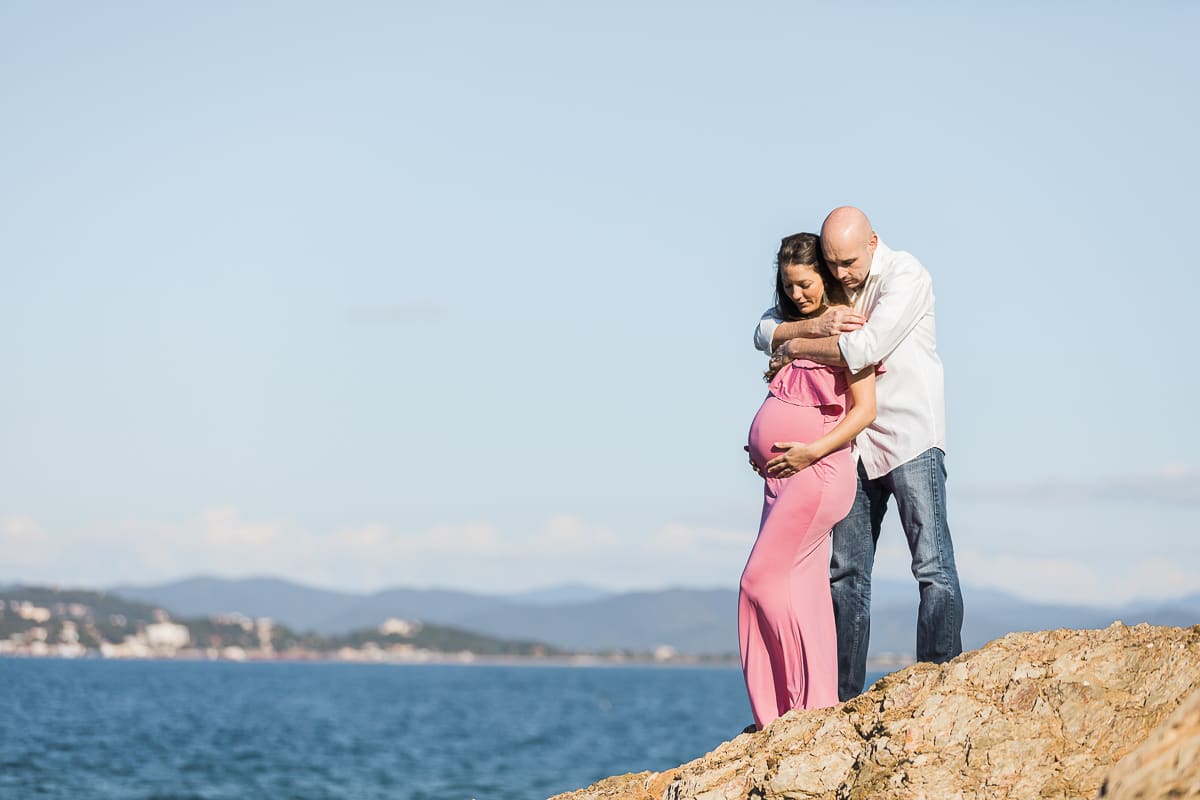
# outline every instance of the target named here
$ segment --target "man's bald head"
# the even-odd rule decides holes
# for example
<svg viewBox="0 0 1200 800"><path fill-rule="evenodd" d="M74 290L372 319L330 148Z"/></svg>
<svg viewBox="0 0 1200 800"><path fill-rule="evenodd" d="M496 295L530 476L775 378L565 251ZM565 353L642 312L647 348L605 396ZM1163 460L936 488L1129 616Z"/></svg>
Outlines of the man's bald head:
<svg viewBox="0 0 1200 800"><path fill-rule="evenodd" d="M859 289L865 281L870 269L878 238L872 229L868 218L859 208L844 206L835 209L829 214L822 225L821 236L822 249L829 269L836 279L847 289L853 291Z"/></svg>
<svg viewBox="0 0 1200 800"><path fill-rule="evenodd" d="M851 206L842 206L831 211L824 221L821 232L822 238L830 238L841 242L865 240L871 233L871 226L866 214L859 209Z"/></svg>

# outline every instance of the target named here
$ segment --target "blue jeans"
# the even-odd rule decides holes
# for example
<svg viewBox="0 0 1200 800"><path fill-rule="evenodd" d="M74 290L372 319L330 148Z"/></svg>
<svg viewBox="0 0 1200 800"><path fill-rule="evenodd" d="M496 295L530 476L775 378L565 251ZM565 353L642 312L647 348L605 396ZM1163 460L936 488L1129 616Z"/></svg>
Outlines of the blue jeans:
<svg viewBox="0 0 1200 800"><path fill-rule="evenodd" d="M963 601L955 564L946 511L944 453L933 447L878 479L868 479L860 462L856 498L848 516L832 529L831 586L837 627L840 701L845 701L863 693L870 628L871 575L880 530L889 497L894 497L912 557L911 570L919 585L920 598L916 636L917 660L942 663L962 653Z"/></svg>

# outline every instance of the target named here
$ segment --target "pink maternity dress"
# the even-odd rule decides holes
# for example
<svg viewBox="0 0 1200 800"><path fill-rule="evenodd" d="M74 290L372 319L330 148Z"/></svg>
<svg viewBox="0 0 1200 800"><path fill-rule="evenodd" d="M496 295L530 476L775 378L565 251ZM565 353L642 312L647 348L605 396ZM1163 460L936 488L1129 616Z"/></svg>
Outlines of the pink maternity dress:
<svg viewBox="0 0 1200 800"><path fill-rule="evenodd" d="M740 650L745 680L755 721L760 729L790 709L827 707L838 704L837 642L829 580L831 528L850 511L858 484L849 444L786 479L765 478L764 503L758 536L740 580L739 615ZM846 412L848 387L845 371L799 359L781 369L771 382L769 391L748 432L751 457L760 468L780 453L771 449L775 442L812 442L836 426Z"/></svg>

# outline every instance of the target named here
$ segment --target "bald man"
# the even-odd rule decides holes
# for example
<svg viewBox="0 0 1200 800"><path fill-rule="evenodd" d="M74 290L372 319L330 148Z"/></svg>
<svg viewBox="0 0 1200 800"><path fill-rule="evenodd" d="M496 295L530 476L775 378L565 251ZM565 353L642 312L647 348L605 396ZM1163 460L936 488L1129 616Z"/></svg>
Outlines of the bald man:
<svg viewBox="0 0 1200 800"><path fill-rule="evenodd" d="M961 653L963 604L947 519L945 496L945 428L943 367L937 354L932 285L929 274L912 254L889 249L874 232L866 215L855 207L839 207L829 214L821 229L822 249L832 275L844 286L854 307L835 307L812 319L782 323L774 307L764 314L755 332L755 347L772 356L773 365L801 357L848 369L853 373L873 365L877 367L877 418L856 440L859 486L850 514L833 529L831 579L838 639L839 697L843 702L863 692L870 630L870 587L875 551L889 498L894 498L912 558L911 568L920 592L915 651L919 660L941 663Z"/></svg>

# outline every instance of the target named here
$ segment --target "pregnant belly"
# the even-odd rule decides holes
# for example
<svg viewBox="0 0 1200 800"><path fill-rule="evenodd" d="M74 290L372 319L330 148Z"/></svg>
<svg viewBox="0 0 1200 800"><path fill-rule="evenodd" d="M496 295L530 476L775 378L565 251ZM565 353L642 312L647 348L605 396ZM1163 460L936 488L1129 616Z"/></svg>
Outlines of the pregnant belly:
<svg viewBox="0 0 1200 800"><path fill-rule="evenodd" d="M820 407L792 405L770 395L763 402L750 427L749 438L750 455L757 465L762 466L781 452L771 448L777 442L812 442L836 425L839 418L833 415L826 415Z"/></svg>

